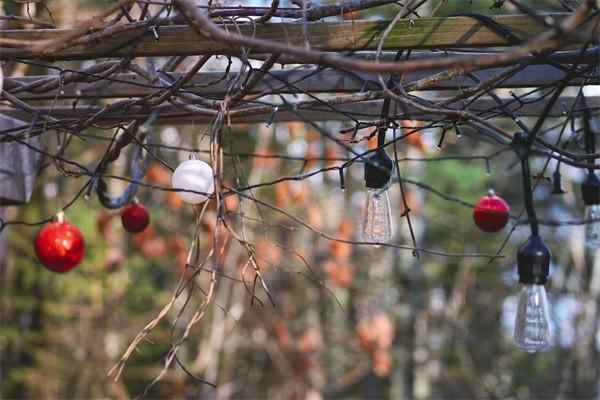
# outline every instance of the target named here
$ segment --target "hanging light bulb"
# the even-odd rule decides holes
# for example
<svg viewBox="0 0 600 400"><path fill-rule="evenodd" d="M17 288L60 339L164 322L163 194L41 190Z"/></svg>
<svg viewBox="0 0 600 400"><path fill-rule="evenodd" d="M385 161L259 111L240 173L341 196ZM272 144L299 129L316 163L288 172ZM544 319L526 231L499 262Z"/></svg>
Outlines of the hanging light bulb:
<svg viewBox="0 0 600 400"><path fill-rule="evenodd" d="M518 347L532 353L544 350L549 347L551 334L549 316L549 311L546 293L544 285L548 278L551 255L549 250L539 236L533 234L529 239L518 251L517 258L519 282L524 285L520 293L514 332L514 343Z"/></svg>
<svg viewBox="0 0 600 400"><path fill-rule="evenodd" d="M550 338L549 317L546 291L544 285L534 284L527 284L523 286L519 298L517 316L515 323L514 340L516 346L530 352L542 351L548 347Z"/></svg>
<svg viewBox="0 0 600 400"><path fill-rule="evenodd" d="M384 243L390 240L393 233L391 212L388 192L385 188L389 181L392 173L393 162L383 148L379 148L373 155L366 160L365 167L365 180L367 188L367 196L364 219L362 226L362 236L364 241Z"/></svg>
<svg viewBox="0 0 600 400"><path fill-rule="evenodd" d="M585 242L587 247L591 250L595 250L600 248L600 181L596 175L591 170L587 176L586 180L581 184L582 196L585 204L584 219L586 221L591 221L585 223Z"/></svg>
<svg viewBox="0 0 600 400"><path fill-rule="evenodd" d="M189 190L195 192L190 192L180 191L174 193L186 203L193 204L201 203L207 200L210 195L214 192L214 180L212 168L205 162L197 159L196 153L190 153L190 159L183 162L176 168L172 176L172 188L177 189Z"/></svg>

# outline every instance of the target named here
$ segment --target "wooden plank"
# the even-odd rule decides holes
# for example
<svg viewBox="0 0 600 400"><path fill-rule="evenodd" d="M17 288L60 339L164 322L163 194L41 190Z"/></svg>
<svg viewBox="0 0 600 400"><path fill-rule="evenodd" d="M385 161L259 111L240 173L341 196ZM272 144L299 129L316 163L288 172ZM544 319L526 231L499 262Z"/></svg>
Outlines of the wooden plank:
<svg viewBox="0 0 600 400"><path fill-rule="evenodd" d="M162 26L159 31L160 38L157 42L149 29L127 31L96 41L89 41L90 37L85 40L89 42L60 50L48 58L53 60L84 59L103 57L195 55L216 54L237 54L238 50L232 48L226 44L203 39L190 26ZM384 45L384 50L411 49L484 47L503 46L511 44L505 37L473 18L467 17L447 17L443 18L427 18L399 21L391 32ZM342 22L308 22L309 39L313 49L324 51L343 51L372 50L376 49L381 35L388 25L390 21L346 21ZM259 38L286 43L297 46L303 46L302 23L276 23L252 25L248 24L239 26L242 34ZM523 15L501 15L490 17L497 23L507 28L522 40L527 40L548 29L537 20ZM38 41L57 38L70 32L70 30L36 29L38 30L0 30L0 37L7 42L14 41ZM38 57L30 51L4 48L0 52L0 59L18 58L22 59ZM558 22L569 14L548 14ZM224 29L237 30L233 25L223 25ZM590 28L594 21L587 21Z"/></svg>
<svg viewBox="0 0 600 400"><path fill-rule="evenodd" d="M295 112L283 110L276 112L274 122L312 120L310 121L324 121L333 120L346 121L351 120L347 116L338 112L334 112L326 106L322 106L309 109L299 109ZM211 118L207 116L193 114L170 105L155 107L151 111L160 111L154 124L194 124L210 122ZM336 106L337 109L345 112L360 120L369 120L380 119L382 100L372 100ZM53 117L59 119L69 119L90 116L99 110L101 106L95 106L80 104L74 110L70 107L57 106L52 109L41 107L40 112L49 113ZM514 101L508 108L515 111L520 117L539 116L546 104L547 98L536 101L534 97L527 100L534 102L521 105ZM118 113L104 114L99 121L108 122L139 118L148 118L149 112L135 107ZM399 107L394 111L396 119L407 118L418 120L438 120L441 116L421 114L409 108L405 114ZM270 118L271 112L230 118L233 123L264 123ZM26 129L31 117L27 112L4 106L0 108L0 113L22 120ZM474 112L497 109L497 104L490 98L479 98L468 109ZM575 97L567 96L556 103L549 115L555 117L563 117L564 107L571 108ZM594 114L598 114L600 110L600 97L588 97L587 101L588 107L592 108ZM455 108L460 108L462 104L456 104ZM506 103L512 99L503 99ZM445 99L437 99L441 102Z"/></svg>
<svg viewBox="0 0 600 400"><path fill-rule="evenodd" d="M594 46L586 50L582 56L580 50L557 51L549 56L548 58L557 63L565 64L572 63L577 61L581 64L597 63L600 57L600 46ZM415 59L456 56L459 57L469 56L482 57L493 55L491 51L480 51L463 49L462 51L458 50L416 50L411 52L410 59ZM548 60L544 57L536 57L532 55L528 55L520 58L518 61L522 61L532 65L547 64ZM377 51L359 51L352 53L351 57L356 59L375 60ZM283 55L277 60L277 64L305 64L302 59L289 55ZM379 60L389 62L395 60L397 51L382 51L379 56ZM258 53L248 55L250 59L265 61L271 54ZM335 53L330 52L324 54L333 55Z"/></svg>
<svg viewBox="0 0 600 400"><path fill-rule="evenodd" d="M278 88L278 93L291 93L299 90L314 93L350 93L365 90L381 90L377 74L360 72L349 74L335 70L327 69L316 73L316 68L292 70L276 70L267 75L251 90L250 95ZM141 97L155 93L162 88L157 84L150 84L137 74L120 74L110 79L93 82L84 82L65 84L60 93L58 88L37 93L16 92L16 96L23 100L32 100L111 98ZM565 72L553 66L541 65L532 65L519 72L496 87L503 88L535 87L552 84L564 78ZM224 96L228 91L232 80L238 73L230 73L226 79L209 86L193 87L217 80L223 76L222 72L197 73L184 88L194 93L204 96ZM431 90L467 88L474 85L474 81L467 77L462 76L429 86L424 90ZM48 76L30 76L6 80L5 87L8 92L21 86L41 79L52 78ZM423 71L404 74L403 81L408 84L441 71ZM482 81L503 72L503 67L472 72ZM588 84L600 84L600 75L596 74L589 79ZM569 86L578 86L584 81L581 77L570 81ZM172 75L173 80L178 80L183 74L177 73ZM389 78L383 73L384 82Z"/></svg>
<svg viewBox="0 0 600 400"><path fill-rule="evenodd" d="M32 150L26 146L19 143L13 142L4 143L0 142L0 206L15 205L26 203L30 200L38 167L41 157L39 153ZM9 118L0 113L0 130L18 127L22 123L20 120ZM41 142L41 137L35 137L25 140L28 144L35 147L39 147Z"/></svg>

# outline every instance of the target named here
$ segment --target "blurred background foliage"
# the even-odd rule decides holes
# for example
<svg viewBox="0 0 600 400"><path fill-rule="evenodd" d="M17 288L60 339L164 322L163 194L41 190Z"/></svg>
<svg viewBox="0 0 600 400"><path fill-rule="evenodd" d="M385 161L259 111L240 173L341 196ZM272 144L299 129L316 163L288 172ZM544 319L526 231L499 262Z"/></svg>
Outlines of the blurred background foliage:
<svg viewBox="0 0 600 400"><path fill-rule="evenodd" d="M214 303L178 354L178 361L190 372L217 385L216 389L198 382L176 364L149 393L150 398L417 398L596 398L599 394L599 276L598 258L584 252L582 226L542 227L542 234L553 251L552 281L548 284L554 328L554 346L544 353L532 355L516 350L511 343L517 288L514 253L528 235L528 228L520 224L501 254L505 256L489 263L487 258L448 258L421 253L418 259L405 250L360 246L328 241L267 207L256 207L248 200L230 196L226 199L229 221L239 230L243 221L260 258L260 267L277 306L272 306L263 291L254 303L240 279L253 280L253 274L243 269L248 255L235 243L218 243L226 249L219 259L220 274ZM137 395L159 373L173 337L181 335L182 325L202 300L195 291L178 325L171 326L185 295L128 361L121 380L113 381L107 374L139 331L166 305L185 271L185 262L194 230L192 208L181 204L173 193L141 188L137 196L150 210L153 224L141 234L131 235L122 230L117 212L103 210L95 198L79 199L65 216L83 232L87 243L86 258L76 270L64 275L48 272L37 263L31 242L39 228L17 225L6 228L7 253L1 257L2 286L0 340L1 396L5 398L128 398ZM235 187L320 169L340 162L283 160L267 156L277 154L293 157L343 157L348 155L316 130L302 123L283 123L267 126L238 125L224 132L224 149L241 155L237 161L227 157L225 178ZM357 163L346 171L347 189L342 192L337 172L320 174L300 182L291 181L254 190L255 197L284 209L315 227L339 238L357 239L364 199L363 168ZM483 160L408 161L401 164L404 179L422 182L447 196L474 203L492 186L518 214L522 206L519 170L510 151L492 159L489 177ZM511 227L496 234L482 234L472 223L471 209L411 183L405 185L419 246L454 252L496 253ZM5 220L35 221L55 213L83 187L86 178L63 178L50 163L38 179L33 199L26 206L4 208ZM399 157L432 158L449 155L491 155L498 147L470 132L459 139L450 132L441 151L434 149L441 131L438 127L399 145ZM579 171L562 168L566 195L550 196L551 183L543 178L534 196L540 218L581 221L583 210L578 188ZM209 149L203 126L153 127L154 138L165 146ZM46 2L55 19L68 25L111 1L53 1ZM89 129L87 141L74 141L66 156L92 167L109 142L93 138L106 133ZM465 11L514 12L511 8L490 9L491 1L446 1L436 15ZM410 244L397 184L390 188L396 227L395 242ZM206 253L212 247L217 217L211 204L202 222L201 250ZM144 177L147 183L169 187L171 172L156 162ZM162 148L158 154L172 166L187 158L187 151ZM115 162L113 174L128 175L126 155ZM22 14L22 4L4 1L5 10ZM337 133L340 123L320 123L320 130ZM530 1L537 7L555 7L557 2ZM541 171L544 159L533 161L533 174ZM356 152L367 149L368 142L352 145ZM122 182L114 181L110 190L122 190ZM52 135L46 135L46 147L55 145ZM36 15L48 17L38 6ZM248 152L267 157L245 157ZM546 135L555 139L556 129Z"/></svg>

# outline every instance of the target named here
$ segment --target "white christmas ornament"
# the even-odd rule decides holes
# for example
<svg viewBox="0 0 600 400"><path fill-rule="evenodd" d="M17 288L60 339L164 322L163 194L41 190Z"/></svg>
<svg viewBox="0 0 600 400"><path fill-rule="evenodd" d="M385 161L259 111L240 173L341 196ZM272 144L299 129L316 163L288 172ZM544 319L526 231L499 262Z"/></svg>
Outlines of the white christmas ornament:
<svg viewBox="0 0 600 400"><path fill-rule="evenodd" d="M214 181L212 168L206 163L200 160L196 159L194 153L190 157L191 159L183 162L177 167L172 176L172 187L175 189L189 190L206 193L206 195L189 192L175 192L183 202L191 204L197 204L206 201L210 195L214 192Z"/></svg>

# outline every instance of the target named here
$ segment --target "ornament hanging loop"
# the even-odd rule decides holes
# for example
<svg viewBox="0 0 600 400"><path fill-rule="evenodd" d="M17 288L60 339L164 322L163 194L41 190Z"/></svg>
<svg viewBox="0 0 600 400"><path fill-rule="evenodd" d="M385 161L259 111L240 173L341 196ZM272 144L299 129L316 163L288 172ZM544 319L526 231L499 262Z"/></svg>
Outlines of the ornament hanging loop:
<svg viewBox="0 0 600 400"><path fill-rule="evenodd" d="M129 183L126 188L120 196L111 196L108 192L108 188L107 184L103 178L97 176L96 191L100 202L105 208L112 209L120 208L130 202L136 194L139 187L139 183L143 177L149 165L149 158L148 153L151 152L152 146L151 132L146 129L139 129L143 131L141 136L140 143L135 149L130 164L131 177ZM139 122L131 128L132 132L126 131L124 135L118 140L115 146L106 157L106 161L103 161L96 171L97 175L105 173L109 163L115 160L119 157L121 151L125 146L133 141ZM143 156L143 149L141 143L146 140L147 155Z"/></svg>

